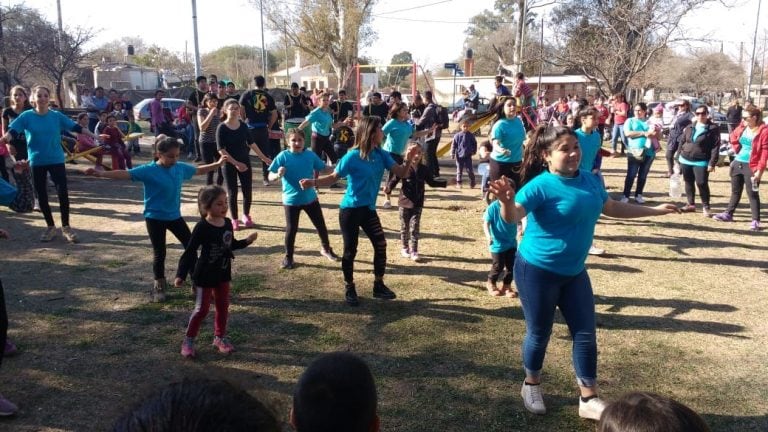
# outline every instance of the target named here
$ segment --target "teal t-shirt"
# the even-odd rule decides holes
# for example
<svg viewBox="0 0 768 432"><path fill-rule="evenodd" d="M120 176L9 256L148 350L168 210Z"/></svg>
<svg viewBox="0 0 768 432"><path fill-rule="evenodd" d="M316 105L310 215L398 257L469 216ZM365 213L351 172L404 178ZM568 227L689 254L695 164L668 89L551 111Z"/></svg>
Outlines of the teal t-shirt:
<svg viewBox="0 0 768 432"><path fill-rule="evenodd" d="M413 133L414 129L413 125L405 121L401 121L396 119L391 119L383 126L382 130L386 137L386 139L382 147L386 151L400 155L404 154L409 139Z"/></svg>
<svg viewBox="0 0 768 432"><path fill-rule="evenodd" d="M735 160L742 163L748 163L751 153L752 149L752 145L755 135L749 128L745 128L742 134L739 139L739 143L741 147L739 153L736 155Z"/></svg>
<svg viewBox="0 0 768 432"><path fill-rule="evenodd" d="M591 172L596 158L601 145L601 138L599 133L597 130L593 130L591 134L588 135L580 128L575 131L581 151L582 156L580 162L579 169Z"/></svg>
<svg viewBox="0 0 768 432"><path fill-rule="evenodd" d="M144 186L144 217L158 220L171 221L181 218L181 189L183 182L190 179L195 175L197 168L187 163L176 163L169 167L163 167L155 161L129 170L132 181L142 182Z"/></svg>
<svg viewBox="0 0 768 432"><path fill-rule="evenodd" d="M20 134L24 132L27 143L29 162L31 166L44 166L64 163L65 157L61 144L61 133L72 130L77 124L68 117L57 111L50 110L42 116L33 110L26 110L10 123L9 128Z"/></svg>
<svg viewBox="0 0 768 432"><path fill-rule="evenodd" d="M503 220L501 213L501 206L499 201L495 200L488 206L483 215L483 219L488 225L492 241L488 248L491 253L501 253L517 247L516 239L517 229L517 225L515 221L508 223Z"/></svg>
<svg viewBox="0 0 768 432"><path fill-rule="evenodd" d="M490 157L498 162L507 163L514 163L522 161L523 155L523 145L525 138L525 129L523 123L517 116L512 119L501 119L494 124L491 133L491 138L499 141L501 147L510 151L509 155L504 155L493 151Z"/></svg>
<svg viewBox="0 0 768 432"><path fill-rule="evenodd" d="M361 159L359 149L355 148L347 152L335 167L335 171L339 176L347 178L347 187L340 204L340 208L354 208L366 206L375 211L375 204L384 171L390 169L395 163L390 154L377 147L370 152L367 159Z"/></svg>
<svg viewBox="0 0 768 432"><path fill-rule="evenodd" d="M333 122L332 114L320 108L315 108L305 119L310 122L312 132L324 136L330 136Z"/></svg>
<svg viewBox="0 0 768 432"><path fill-rule="evenodd" d="M645 119L639 119L635 117L631 117L625 122L623 126L625 134L628 132L649 132L650 127ZM643 136L644 137L627 138L629 149L645 149L646 155L653 157L655 154L648 138Z"/></svg>
<svg viewBox="0 0 768 432"><path fill-rule="evenodd" d="M593 239L595 226L604 205L608 199L608 195L598 176L585 171L579 171L575 177L564 177L547 172L542 173L530 181L517 192L515 201L527 211L527 226L517 252L531 264L554 273L567 276L574 276L584 270L586 258Z"/></svg>
<svg viewBox="0 0 768 432"><path fill-rule="evenodd" d="M280 167L285 167L285 173L282 179L282 200L284 205L293 206L299 206L308 204L317 199L317 193L315 188L310 188L302 189L299 183L300 179L309 179L313 178L314 171L320 171L325 168L325 164L314 152L306 150L296 153L294 153L289 150L284 150L276 156L269 168L270 172L277 173Z"/></svg>
<svg viewBox="0 0 768 432"><path fill-rule="evenodd" d="M708 161L691 161L680 155L678 158L679 163L690 166L707 167L708 165ZM701 124L697 123L694 127L691 140L695 141L697 137L706 131L706 124Z"/></svg>

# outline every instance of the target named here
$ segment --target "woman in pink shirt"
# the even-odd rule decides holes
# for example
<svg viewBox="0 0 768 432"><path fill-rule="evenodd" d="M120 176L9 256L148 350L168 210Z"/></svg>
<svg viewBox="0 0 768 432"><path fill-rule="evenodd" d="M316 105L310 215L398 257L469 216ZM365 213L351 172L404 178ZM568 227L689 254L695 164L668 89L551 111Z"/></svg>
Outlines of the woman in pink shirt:
<svg viewBox="0 0 768 432"><path fill-rule="evenodd" d="M623 94L615 94L615 100L612 106L613 116L613 126L611 142L612 148L612 154L616 155L617 147L617 139L621 137L621 154L625 154L625 148L627 144L627 139L624 133L623 125L627 119L629 108L629 106L626 102Z"/></svg>

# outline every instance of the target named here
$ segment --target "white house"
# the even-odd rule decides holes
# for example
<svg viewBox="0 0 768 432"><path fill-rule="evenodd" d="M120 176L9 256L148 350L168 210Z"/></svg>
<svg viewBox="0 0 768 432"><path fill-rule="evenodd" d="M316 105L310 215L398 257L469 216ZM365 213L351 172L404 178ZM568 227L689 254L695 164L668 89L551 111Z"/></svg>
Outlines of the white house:
<svg viewBox="0 0 768 432"><path fill-rule="evenodd" d="M329 87L335 79L331 74L327 74L321 69L319 64L307 65L303 65L300 51L296 49L294 66L273 73L269 75L271 87L277 87L288 88L292 82L298 83L300 87L304 87L309 90L316 88L324 89Z"/></svg>
<svg viewBox="0 0 768 432"><path fill-rule="evenodd" d="M162 84L160 75L156 69L148 68L133 64L123 63L103 63L93 68L94 84L95 87L101 86L107 89L126 90L146 90L159 88Z"/></svg>

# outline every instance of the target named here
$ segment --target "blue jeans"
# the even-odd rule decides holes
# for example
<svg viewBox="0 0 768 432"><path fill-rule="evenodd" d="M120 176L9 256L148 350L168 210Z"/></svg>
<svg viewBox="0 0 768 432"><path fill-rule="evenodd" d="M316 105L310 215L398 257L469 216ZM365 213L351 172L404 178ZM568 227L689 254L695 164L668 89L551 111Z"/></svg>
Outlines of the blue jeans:
<svg viewBox="0 0 768 432"><path fill-rule="evenodd" d="M638 162L628 154L627 161L628 162L627 169L627 174L625 180L623 194L624 197L629 198L632 186L636 176L637 178L637 185L635 195L642 195L649 171L653 162L654 158L647 155L642 162Z"/></svg>
<svg viewBox="0 0 768 432"><path fill-rule="evenodd" d="M617 147L617 140L620 136L622 144L621 149L622 154L627 145L627 139L624 132L623 128L623 124L619 125L614 124L613 126L611 138L612 151L616 153Z"/></svg>
<svg viewBox="0 0 768 432"><path fill-rule="evenodd" d="M518 253L515 260L513 273L516 286L518 290L526 324L526 332L522 347L523 361L527 376L536 377L540 376L547 347L551 333L555 314L555 307L559 308L567 324L573 341L572 358L578 384L584 387L595 387L597 382L597 353L595 307L591 283L586 270L575 276L564 276L543 269L528 262Z"/></svg>

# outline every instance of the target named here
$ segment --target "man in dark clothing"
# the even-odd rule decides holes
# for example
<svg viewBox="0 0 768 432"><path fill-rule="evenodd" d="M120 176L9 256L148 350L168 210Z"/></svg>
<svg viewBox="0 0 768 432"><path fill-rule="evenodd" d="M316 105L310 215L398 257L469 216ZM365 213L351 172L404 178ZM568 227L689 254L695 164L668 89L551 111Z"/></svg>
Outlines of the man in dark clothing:
<svg viewBox="0 0 768 432"><path fill-rule="evenodd" d="M742 112L743 108L740 104L738 99L733 99L727 111L726 116L727 125L729 134L741 123L742 117Z"/></svg>
<svg viewBox="0 0 768 432"><path fill-rule="evenodd" d="M441 138L441 128L439 127L435 130L434 135L427 135L423 150L425 163L431 171L434 177L439 177L439 166L438 159L436 154L438 145ZM438 120L437 105L434 101L432 91L424 91L424 98L426 106L420 118L414 120L415 125L417 130L423 130L431 128Z"/></svg>
<svg viewBox="0 0 768 432"><path fill-rule="evenodd" d="M363 116L376 116L380 117L382 125L386 123L387 119L388 111L389 107L382 99L381 93L375 91L372 95L370 104L364 108L363 112Z"/></svg>
<svg viewBox="0 0 768 432"><path fill-rule="evenodd" d="M264 77L260 75L254 78L256 89L247 91L242 95L240 100L241 108L241 117L244 118L252 138L262 152L272 159L274 157L269 150L269 132L277 119L277 112L275 102L272 96L267 92L265 87L266 81ZM269 186L268 173L269 173L267 165L263 164L263 185Z"/></svg>
<svg viewBox="0 0 768 432"><path fill-rule="evenodd" d="M343 121L352 114L353 110L353 106L350 102L346 100L346 91L342 89L338 91L338 97L335 101L330 104L330 108L332 112L334 124L335 123Z"/></svg>
<svg viewBox="0 0 768 432"><path fill-rule="evenodd" d="M208 91L208 82L206 76L199 76L196 78L197 88L189 97L186 103L187 107L187 111L192 121L194 132L194 142L188 156L189 158L194 157L196 162L200 162L202 160L201 155L202 153L199 147L199 137L200 133L197 112L199 106L200 106L205 95Z"/></svg>
<svg viewBox="0 0 768 432"><path fill-rule="evenodd" d="M291 92L284 97L284 106L287 111L286 119L303 118L309 113L309 104L306 97L300 92L298 84L294 82L291 85Z"/></svg>

